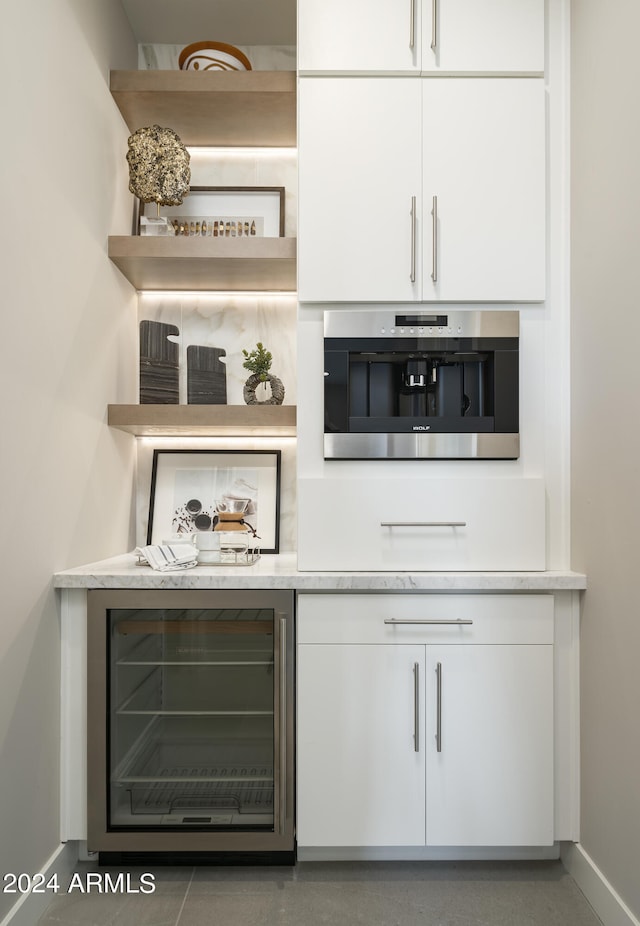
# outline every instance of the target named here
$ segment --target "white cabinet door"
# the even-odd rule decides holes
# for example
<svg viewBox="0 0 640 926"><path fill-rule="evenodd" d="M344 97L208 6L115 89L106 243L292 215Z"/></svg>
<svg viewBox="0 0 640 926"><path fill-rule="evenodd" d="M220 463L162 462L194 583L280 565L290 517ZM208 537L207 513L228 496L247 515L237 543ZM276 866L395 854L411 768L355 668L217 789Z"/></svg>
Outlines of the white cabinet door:
<svg viewBox="0 0 640 926"><path fill-rule="evenodd" d="M419 29L416 19L420 0L414 0L413 11L409 0L400 3L396 0L298 0L298 66L300 71L377 72L419 72Z"/></svg>
<svg viewBox="0 0 640 926"><path fill-rule="evenodd" d="M544 0L424 0L422 15L422 72L437 71L542 72L544 68Z"/></svg>
<svg viewBox="0 0 640 926"><path fill-rule="evenodd" d="M299 163L298 288L300 301L412 301L418 298L418 284L412 282L412 196L419 205L421 177L420 80L399 78L301 78L299 82Z"/></svg>
<svg viewBox="0 0 640 926"><path fill-rule="evenodd" d="M535 78L438 78L300 78L298 291L301 302L468 301L483 302L542 301L545 297L545 101L543 81Z"/></svg>
<svg viewBox="0 0 640 926"><path fill-rule="evenodd" d="M417 752L414 738L416 719L423 716L423 690L424 646L385 646L299 645L298 650L297 683L297 838L299 846L362 846L425 845L425 752L419 736Z"/></svg>
<svg viewBox="0 0 640 926"><path fill-rule="evenodd" d="M542 301L545 297L545 97L542 79L510 78L423 79L423 204L424 214L422 298L426 301ZM435 201L437 218L430 214Z"/></svg>
<svg viewBox="0 0 640 926"><path fill-rule="evenodd" d="M427 646L426 688L427 812L427 844L431 846L541 846L553 843L553 647L549 645L529 645L447 646ZM441 699L438 711L437 665L441 673ZM441 717L439 752L436 739L439 712Z"/></svg>
<svg viewBox="0 0 640 926"><path fill-rule="evenodd" d="M344 72L393 73L442 71L483 72L541 72L544 68L544 0L392 0L298 0L298 67L301 72Z"/></svg>

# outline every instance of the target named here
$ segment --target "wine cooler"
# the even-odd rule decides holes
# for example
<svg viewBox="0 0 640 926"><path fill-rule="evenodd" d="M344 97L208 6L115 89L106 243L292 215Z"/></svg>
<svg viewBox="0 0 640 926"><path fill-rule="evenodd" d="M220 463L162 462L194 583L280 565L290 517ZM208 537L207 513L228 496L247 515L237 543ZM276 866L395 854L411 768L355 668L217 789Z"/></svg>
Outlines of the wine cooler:
<svg viewBox="0 0 640 926"><path fill-rule="evenodd" d="M290 591L198 590L92 590L88 592L88 849L108 858L114 854L227 855L281 854L282 861L294 859L294 708L293 704L294 596Z"/></svg>

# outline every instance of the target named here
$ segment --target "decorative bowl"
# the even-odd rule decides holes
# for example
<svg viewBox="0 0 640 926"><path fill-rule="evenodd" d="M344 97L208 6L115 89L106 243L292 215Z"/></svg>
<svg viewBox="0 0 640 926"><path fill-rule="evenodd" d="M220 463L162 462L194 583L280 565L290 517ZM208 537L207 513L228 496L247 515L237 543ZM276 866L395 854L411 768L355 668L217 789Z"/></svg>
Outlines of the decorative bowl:
<svg viewBox="0 0 640 926"><path fill-rule="evenodd" d="M211 71L242 70L252 70L251 65L247 57L237 48L228 44L209 41L203 41L188 45L181 52L179 56L179 67L183 70Z"/></svg>

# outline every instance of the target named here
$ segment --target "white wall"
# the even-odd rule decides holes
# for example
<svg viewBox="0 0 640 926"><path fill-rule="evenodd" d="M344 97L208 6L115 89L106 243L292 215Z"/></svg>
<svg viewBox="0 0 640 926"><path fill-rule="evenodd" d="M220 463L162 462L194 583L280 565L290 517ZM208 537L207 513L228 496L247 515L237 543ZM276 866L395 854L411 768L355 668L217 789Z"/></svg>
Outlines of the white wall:
<svg viewBox="0 0 640 926"><path fill-rule="evenodd" d="M572 518L573 568L587 572L589 587L584 598L581 635L582 846L634 913L640 918L640 671L640 609L638 602L640 499L639 355L640 317L638 270L640 234L640 122L638 104L640 73L637 39L640 29L640 6L636 0L573 0L572 5L572 276Z"/></svg>
<svg viewBox="0 0 640 926"><path fill-rule="evenodd" d="M110 431L105 424L107 403L135 401L136 311L133 291L105 256L108 233L129 233L132 205L125 159L128 133L107 89L109 67L136 67L137 49L118 0L22 0L3 6L3 51L0 57L2 217L0 235L3 351L0 366L2 452L0 456L0 491L2 500L0 656L0 872L37 872L59 844L59 638L57 604L50 577L55 570L118 553L133 540L134 441L124 433ZM13 901L11 895L0 895L0 920Z"/></svg>

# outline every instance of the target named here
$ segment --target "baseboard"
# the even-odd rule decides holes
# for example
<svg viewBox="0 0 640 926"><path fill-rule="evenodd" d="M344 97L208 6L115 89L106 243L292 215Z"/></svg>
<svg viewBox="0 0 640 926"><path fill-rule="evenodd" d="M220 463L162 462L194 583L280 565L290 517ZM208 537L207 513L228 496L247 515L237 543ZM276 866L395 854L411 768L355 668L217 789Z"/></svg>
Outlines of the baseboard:
<svg viewBox="0 0 640 926"><path fill-rule="evenodd" d="M32 926L37 923L51 902L57 895L49 889L42 893L28 893L22 894L7 915L0 922L0 926ZM77 842L70 841L59 846L40 871L45 876L44 885L55 874L57 878L61 893L65 891L78 860L78 846Z"/></svg>
<svg viewBox="0 0 640 926"><path fill-rule="evenodd" d="M579 843L561 843L561 858L565 867L585 896L605 926L640 926L640 921L627 906L594 862Z"/></svg>
<svg viewBox="0 0 640 926"><path fill-rule="evenodd" d="M396 846L348 847L297 847L297 861L302 862L333 861L456 861L469 860L484 861L505 860L509 861L522 860L544 860L559 858L559 843L550 846L538 847L430 847L422 846L400 847Z"/></svg>

